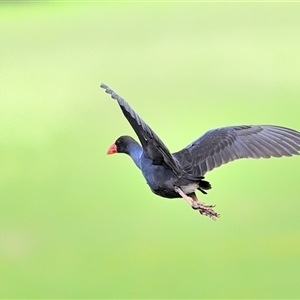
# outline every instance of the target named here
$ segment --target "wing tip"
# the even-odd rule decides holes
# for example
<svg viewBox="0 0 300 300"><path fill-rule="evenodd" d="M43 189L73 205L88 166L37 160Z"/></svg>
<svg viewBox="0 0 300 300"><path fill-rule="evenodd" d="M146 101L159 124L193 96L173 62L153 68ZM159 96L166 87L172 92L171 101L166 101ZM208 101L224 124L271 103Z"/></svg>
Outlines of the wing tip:
<svg viewBox="0 0 300 300"><path fill-rule="evenodd" d="M106 93L110 94L112 99L118 100L118 98L120 98L110 87L103 83L102 84L101 82L100 87L104 89Z"/></svg>
<svg viewBox="0 0 300 300"><path fill-rule="evenodd" d="M109 88L108 87L106 84L102 83L100 85L101 88L105 89Z"/></svg>

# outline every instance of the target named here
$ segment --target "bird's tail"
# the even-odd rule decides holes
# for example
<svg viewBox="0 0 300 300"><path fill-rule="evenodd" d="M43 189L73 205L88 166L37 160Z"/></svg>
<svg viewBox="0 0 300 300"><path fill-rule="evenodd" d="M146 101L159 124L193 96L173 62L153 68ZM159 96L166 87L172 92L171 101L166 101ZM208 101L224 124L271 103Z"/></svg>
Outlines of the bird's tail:
<svg viewBox="0 0 300 300"><path fill-rule="evenodd" d="M203 176L199 183L199 187L198 190L200 190L203 194L207 194L208 193L204 191L207 190L208 190L212 188L210 183L207 181L203 180L204 178Z"/></svg>

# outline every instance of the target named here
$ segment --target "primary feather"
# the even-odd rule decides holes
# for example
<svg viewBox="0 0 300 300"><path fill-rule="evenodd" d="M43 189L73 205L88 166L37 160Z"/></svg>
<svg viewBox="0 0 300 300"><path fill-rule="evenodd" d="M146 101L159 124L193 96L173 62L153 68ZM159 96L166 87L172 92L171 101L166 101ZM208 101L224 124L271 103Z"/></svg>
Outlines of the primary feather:
<svg viewBox="0 0 300 300"><path fill-rule="evenodd" d="M294 130L284 127L269 125L247 125L243 126L236 126L224 127L208 131L202 136L190 144L180 151L173 154L179 162L182 168L184 168L188 173L205 175L205 173L215 168L234 160L244 158L265 158L298 155L300 150L300 133Z"/></svg>

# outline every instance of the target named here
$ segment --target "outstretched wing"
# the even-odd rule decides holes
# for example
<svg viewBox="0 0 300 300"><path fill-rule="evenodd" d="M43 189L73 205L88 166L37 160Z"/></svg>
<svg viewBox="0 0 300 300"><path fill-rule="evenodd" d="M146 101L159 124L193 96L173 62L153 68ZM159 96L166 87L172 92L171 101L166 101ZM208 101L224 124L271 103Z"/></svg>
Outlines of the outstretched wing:
<svg viewBox="0 0 300 300"><path fill-rule="evenodd" d="M300 147L300 132L291 129L278 126L264 125L249 126L236 126L219 128L209 131L180 151L173 154L179 162L184 170L189 174L199 175L203 175L207 172L215 168L234 160L242 158L266 158L299 155Z"/></svg>
<svg viewBox="0 0 300 300"><path fill-rule="evenodd" d="M127 119L136 133L143 147L144 151L148 156L152 160L157 163L164 161L173 171L176 175L180 177L182 172L182 169L177 161L170 152L159 137L155 133L138 115L130 106L126 101L106 85L102 83L100 86L101 88L105 89L106 93L110 94L113 99L117 100L118 103L124 115Z"/></svg>

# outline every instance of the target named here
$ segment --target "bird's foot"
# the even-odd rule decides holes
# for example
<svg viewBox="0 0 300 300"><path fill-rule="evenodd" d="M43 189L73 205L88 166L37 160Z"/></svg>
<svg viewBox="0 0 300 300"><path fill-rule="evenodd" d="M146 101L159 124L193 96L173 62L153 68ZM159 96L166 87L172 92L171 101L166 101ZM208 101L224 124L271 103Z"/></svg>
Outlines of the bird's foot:
<svg viewBox="0 0 300 300"><path fill-rule="evenodd" d="M198 210L201 215L204 215L209 217L214 220L216 220L220 215L212 209L216 205L208 205L200 202L197 198L195 194L191 194L191 197L186 195L181 189L181 188L175 186L174 189L182 198L186 200L186 201L193 209Z"/></svg>
<svg viewBox="0 0 300 300"><path fill-rule="evenodd" d="M209 217L214 220L216 220L219 216L220 218L220 214L219 214L213 210L213 207L215 207L215 205L209 205L202 203L198 201L193 201L192 206L193 209L198 210L201 215L204 215Z"/></svg>

